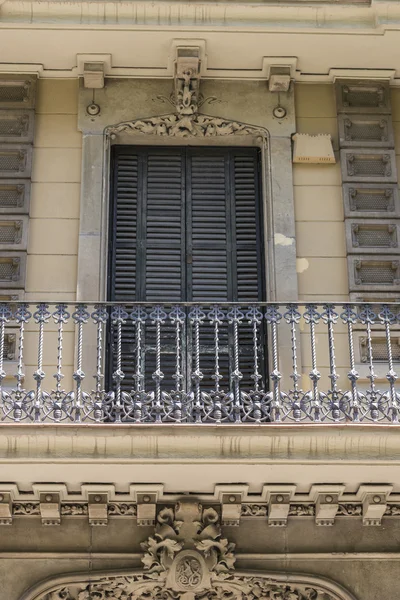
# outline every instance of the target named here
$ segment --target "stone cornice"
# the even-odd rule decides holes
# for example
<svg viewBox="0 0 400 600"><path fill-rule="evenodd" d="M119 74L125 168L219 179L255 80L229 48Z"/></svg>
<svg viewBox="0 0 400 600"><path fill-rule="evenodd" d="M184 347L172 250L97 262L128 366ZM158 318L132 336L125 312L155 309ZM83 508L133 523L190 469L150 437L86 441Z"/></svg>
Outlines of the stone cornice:
<svg viewBox="0 0 400 600"><path fill-rule="evenodd" d="M205 51L201 59L202 79L242 80L267 80L269 75L269 65L277 63L299 67L291 76L298 82L331 82L337 77L389 78L394 86L399 84L392 48L398 46L397 36L400 29L400 3L394 0L351 1L347 2L294 0L290 3L278 1L248 2L244 0L216 2L205 0L191 1L101 0L90 2L55 0L3 0L1 4L0 21L4 46L0 73L29 73L48 78L82 77L82 60L105 62L105 77L124 78L173 78L173 52L166 56L166 45L185 38L185 43L203 45ZM371 59L365 55L365 36L369 37ZM73 35L76 30L85 31L83 47L79 38ZM24 44L26 30L31 31L29 49ZM333 43L337 49L333 63L331 48ZM232 35L239 36L237 45L232 44ZM19 47L17 64L14 47ZM50 45L54 49L50 55L46 50ZM81 54L91 48L94 54ZM267 45L264 39L266 33L270 34Z"/></svg>
<svg viewBox="0 0 400 600"><path fill-rule="evenodd" d="M108 26L148 26L185 28L191 26L215 29L231 27L237 30L249 27L266 26L272 30L277 29L326 29L332 32L343 29L364 30L382 30L386 27L400 26L400 14L397 1L355 0L340 1L330 0L309 1L301 0L294 0L287 2L276 0L257 2L246 1L234 2L225 1L216 3L205 0L194 2L151 2L143 0L134 0L86 2L76 1L71 2L51 0L45 3L38 0L3 0L1 7L1 21L5 25L13 23L26 24L32 27L49 23L54 27L66 25L107 27Z"/></svg>
<svg viewBox="0 0 400 600"><path fill-rule="evenodd" d="M110 462L127 460L132 463L157 459L173 463L197 460L201 462L218 461L248 462L248 460L265 463L277 460L297 463L316 462L368 462L372 460L377 464L400 464L400 438L396 426L380 424L312 424L229 425L183 424L173 425L83 424L79 425L61 424L7 424L0 424L0 462L36 461L44 462L93 460Z"/></svg>
<svg viewBox="0 0 400 600"><path fill-rule="evenodd" d="M173 494L183 490L189 490L220 503L221 495L232 493L232 482L243 482L234 493L241 498L240 502L266 503L270 501L259 492L269 481L280 485L279 490L264 493L293 494L296 489L296 499L288 502L299 504L310 502L309 496L300 497L317 482L343 486L342 492L351 493L367 482L374 482L378 487L372 493L382 492L381 487L390 484L391 494L400 494L400 438L396 427L373 425L306 425L234 426L160 425L156 426L104 425L0 425L0 469L2 482L16 482L21 490L29 491L38 479L47 486L61 479L69 490L79 489L82 482L104 489L104 482L110 482L109 501L117 501L112 492L125 490L128 482L141 481L146 489L155 486L156 502L165 501L162 482L166 482L166 493ZM348 501L359 503L363 501L360 495ZM282 492L281 486L288 487L288 491ZM128 502L129 496L118 500ZM392 496L390 503L398 502Z"/></svg>

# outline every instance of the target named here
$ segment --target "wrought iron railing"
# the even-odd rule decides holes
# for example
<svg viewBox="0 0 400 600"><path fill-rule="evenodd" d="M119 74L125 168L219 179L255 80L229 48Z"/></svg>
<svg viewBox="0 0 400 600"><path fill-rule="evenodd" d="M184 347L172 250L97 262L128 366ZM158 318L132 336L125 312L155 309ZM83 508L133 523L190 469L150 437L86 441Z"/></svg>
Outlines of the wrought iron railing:
<svg viewBox="0 0 400 600"><path fill-rule="evenodd" d="M400 306L393 304L299 304L259 303L246 306L235 304L184 304L165 306L144 304L114 305L107 303L69 305L65 303L4 304L0 305L0 423L21 422L192 423L351 422L377 422L398 423L400 400L395 364L400 358ZM336 356L335 345L340 338L341 352ZM379 348L378 356L374 359L374 348ZM33 349L37 360L31 359Z"/></svg>

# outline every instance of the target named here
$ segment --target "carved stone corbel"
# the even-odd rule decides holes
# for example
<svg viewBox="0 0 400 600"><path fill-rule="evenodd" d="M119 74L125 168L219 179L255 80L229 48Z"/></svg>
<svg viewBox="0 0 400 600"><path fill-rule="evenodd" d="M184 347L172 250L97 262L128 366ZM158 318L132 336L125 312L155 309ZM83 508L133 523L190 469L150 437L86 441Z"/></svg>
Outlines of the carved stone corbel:
<svg viewBox="0 0 400 600"><path fill-rule="evenodd" d="M60 500L60 494L56 492L50 493L41 493L39 498L40 504L40 511L42 523L44 525L61 525Z"/></svg>
<svg viewBox="0 0 400 600"><path fill-rule="evenodd" d="M137 526L150 526L155 524L156 514L156 510L157 494L155 493L145 492L147 493L137 493Z"/></svg>
<svg viewBox="0 0 400 600"><path fill-rule="evenodd" d="M287 519L289 514L290 506L290 493L277 493L275 494L271 494L270 499L269 509L268 516L268 525L275 527L283 527L287 525Z"/></svg>
<svg viewBox="0 0 400 600"><path fill-rule="evenodd" d="M12 501L11 494L6 492L0 492L0 525L12 525Z"/></svg>
<svg viewBox="0 0 400 600"><path fill-rule="evenodd" d="M175 65L175 104L178 115L183 116L189 116L198 113L199 103L200 64L200 47L188 47L178 47L176 50L177 53Z"/></svg>
<svg viewBox="0 0 400 600"><path fill-rule="evenodd" d="M365 495L362 505L363 507L363 526L380 526L382 517L385 513L387 507L385 494L375 493L372 492Z"/></svg>
<svg viewBox="0 0 400 600"><path fill-rule="evenodd" d="M226 526L239 526L240 522L241 513L242 505L242 499L241 494L228 494L223 494L221 499L222 503L222 524Z"/></svg>
<svg viewBox="0 0 400 600"><path fill-rule="evenodd" d="M108 513L107 509L108 503L108 495L105 493L88 493L88 507L89 521L90 525L95 526L103 526L107 525L108 521Z"/></svg>
<svg viewBox="0 0 400 600"><path fill-rule="evenodd" d="M339 506L339 493L319 493L316 503L316 510L315 517L316 525L321 526L332 526L334 522Z"/></svg>

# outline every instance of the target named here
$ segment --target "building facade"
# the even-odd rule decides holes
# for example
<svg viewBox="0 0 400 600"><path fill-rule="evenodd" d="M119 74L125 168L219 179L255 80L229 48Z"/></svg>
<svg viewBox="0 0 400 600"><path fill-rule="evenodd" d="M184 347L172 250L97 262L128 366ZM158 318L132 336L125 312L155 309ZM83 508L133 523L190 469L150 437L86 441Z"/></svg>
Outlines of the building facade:
<svg viewBox="0 0 400 600"><path fill-rule="evenodd" d="M398 596L400 516L398 364L400 360L400 202L399 198L400 94L397 50L400 28L399 2L378 0L263 2L50 2L5 0L0 6L0 600L133 600L137 598L197 600L207 597L240 600L392 600Z"/></svg>

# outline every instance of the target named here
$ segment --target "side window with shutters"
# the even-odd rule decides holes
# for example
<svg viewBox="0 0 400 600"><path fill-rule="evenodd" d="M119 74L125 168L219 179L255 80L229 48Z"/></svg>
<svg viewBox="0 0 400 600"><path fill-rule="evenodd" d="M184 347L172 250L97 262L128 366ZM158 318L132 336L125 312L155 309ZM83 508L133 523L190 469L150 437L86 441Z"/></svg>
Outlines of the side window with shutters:
<svg viewBox="0 0 400 600"><path fill-rule="evenodd" d="M246 303L264 300L262 221L258 168L259 161L258 150L250 148L171 148L116 146L113 150L110 226L109 299L118 302L153 302L172 304L182 302L239 302ZM124 387L132 388L132 358L135 349L134 332L125 327L123 350ZM211 328L204 331L202 343L203 385L211 387L213 341ZM170 340L165 333L163 343L163 371L166 375L162 385L172 388L173 384L174 339L171 327ZM250 377L251 347L251 332L243 328L241 346L244 378ZM145 370L150 380L154 362L154 332L150 326L146 328ZM231 369L230 334L226 324L222 333L222 367L228 380ZM191 360L191 338L186 331L186 379L190 380ZM247 361L249 365L248 376L246 370Z"/></svg>

